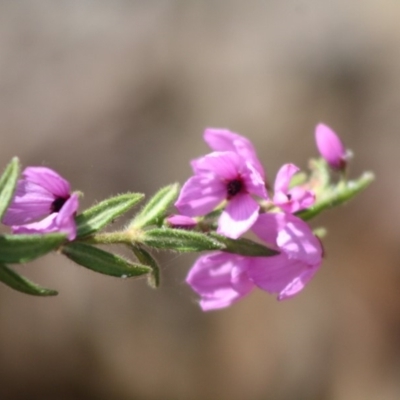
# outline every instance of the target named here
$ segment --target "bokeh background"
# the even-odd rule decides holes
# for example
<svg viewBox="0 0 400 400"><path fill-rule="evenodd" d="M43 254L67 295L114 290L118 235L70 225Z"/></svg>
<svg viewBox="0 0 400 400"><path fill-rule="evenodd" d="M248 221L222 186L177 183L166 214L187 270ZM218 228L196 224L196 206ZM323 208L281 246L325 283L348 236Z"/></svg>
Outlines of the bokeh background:
<svg viewBox="0 0 400 400"><path fill-rule="evenodd" d="M0 398L7 400L39 399L44 400L226 400L396 400L400 398L400 225L398 172L400 165L400 3L396 0L334 1L300 0L238 1L122 0L16 1L4 0L0 2L0 158L4 167L13 155L19 155L24 165L46 165L54 168L85 193L81 209L109 196L128 191L140 191L150 195L163 185L190 177L189 160L208 151L201 137L205 127L226 127L248 136L254 143L271 179L281 164L291 161L306 169L308 158L317 154L313 137L315 124L322 121L332 126L355 153L351 174L355 177L367 169L376 172L377 180L367 191L346 206L323 214L314 224L327 227L326 258L322 268L302 294L282 304L260 290L228 310L202 314L184 279L194 257L158 254L163 266L163 285L157 292L147 287L144 280L120 280L95 274L54 254L18 269L42 285L60 290L57 298L34 298L15 292L3 285L0 289Z"/></svg>

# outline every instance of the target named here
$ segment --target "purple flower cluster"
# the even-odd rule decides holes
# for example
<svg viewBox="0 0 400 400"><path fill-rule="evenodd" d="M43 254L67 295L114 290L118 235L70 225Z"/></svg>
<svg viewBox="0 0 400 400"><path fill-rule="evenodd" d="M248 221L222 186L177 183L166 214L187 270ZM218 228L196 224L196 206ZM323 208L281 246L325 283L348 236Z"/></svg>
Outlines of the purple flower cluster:
<svg viewBox="0 0 400 400"><path fill-rule="evenodd" d="M250 141L242 136L227 130L215 129L207 129L204 134L204 139L211 149L211 153L192 161L193 176L184 184L175 206L183 216L199 217L221 208L217 232L231 238L235 239L250 230L269 247L278 251L278 255L270 257L252 257L220 252L214 252L200 257L192 267L187 277L187 282L200 296L200 305L203 310L213 310L229 306L249 293L256 287L276 295L281 300L289 298L300 292L310 280L321 265L324 250L319 240L305 222L294 215L297 211L311 207L315 201L314 193L301 186L291 187L292 178L300 169L292 164L284 164L278 172L275 180L272 200L266 190L265 172ZM321 154L334 169L344 168L345 150L339 139L330 128L320 124L316 129L317 146ZM260 202L270 204L270 212L262 212Z"/></svg>
<svg viewBox="0 0 400 400"><path fill-rule="evenodd" d="M296 212L312 207L315 202L315 195L310 188L301 184L293 186L293 178L300 170L294 164L285 164L279 169L272 190L268 192L267 188L272 188L266 181L266 174L251 142L243 136L225 129L207 129L204 134L205 141L211 149L210 153L191 162L193 176L186 181L175 204L180 214L170 216L166 222L172 227L184 229L195 229L199 218L215 212L218 217L217 232L235 240L250 230L269 248L276 250L277 255L269 257L250 257L218 251L200 257L192 267L187 277L187 282L200 296L200 305L203 310L211 310L226 307L241 299L257 287L277 296L280 301L298 294L312 278L321 265L324 250L319 240L305 222L296 216ZM4 224L11 226L13 232L19 234L60 232L65 234L69 240L75 240L77 232L75 218L78 207L78 195L71 192L70 184L56 172L46 167L29 167L24 170L16 188L15 195L3 219ZM315 138L319 152L332 169L342 171L346 168L348 153L337 135L326 125L320 124L316 127Z"/></svg>

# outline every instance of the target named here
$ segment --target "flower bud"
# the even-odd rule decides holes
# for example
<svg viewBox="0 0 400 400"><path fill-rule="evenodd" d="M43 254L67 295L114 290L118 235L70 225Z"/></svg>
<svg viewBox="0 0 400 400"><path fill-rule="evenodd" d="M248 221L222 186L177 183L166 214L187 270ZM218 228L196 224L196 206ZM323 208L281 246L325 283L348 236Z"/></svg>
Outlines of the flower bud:
<svg viewBox="0 0 400 400"><path fill-rule="evenodd" d="M321 123L316 126L315 136L317 147L321 155L326 161L332 169L339 170L343 170L346 168L347 158L347 153L345 148L340 138L331 128L324 124Z"/></svg>
<svg viewBox="0 0 400 400"><path fill-rule="evenodd" d="M170 215L166 220L170 226L174 228L185 229L191 229L195 227L197 223L196 220L190 217L182 215Z"/></svg>

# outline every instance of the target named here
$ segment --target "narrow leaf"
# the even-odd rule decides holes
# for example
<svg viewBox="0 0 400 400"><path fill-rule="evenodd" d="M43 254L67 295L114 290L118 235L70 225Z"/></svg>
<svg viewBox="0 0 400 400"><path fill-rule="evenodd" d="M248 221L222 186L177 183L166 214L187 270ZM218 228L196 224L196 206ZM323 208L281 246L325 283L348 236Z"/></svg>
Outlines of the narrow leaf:
<svg viewBox="0 0 400 400"><path fill-rule="evenodd" d="M150 225L156 223L164 217L167 212L169 208L176 199L178 195L179 191L179 184L172 184L161 189L153 196L131 223L131 227L138 228L142 228Z"/></svg>
<svg viewBox="0 0 400 400"><path fill-rule="evenodd" d="M11 264L17 264L30 261L50 252L56 249L66 240L66 236L64 234L54 233L49 234L11 235L0 235L0 262Z"/></svg>
<svg viewBox="0 0 400 400"><path fill-rule="evenodd" d="M143 199L144 195L140 193L127 193L122 195L110 198L105 200L86 210L81 214L76 217L77 229L77 237L87 236L96 232L118 217L125 213Z"/></svg>
<svg viewBox="0 0 400 400"><path fill-rule="evenodd" d="M0 281L12 288L20 292L32 295L39 296L54 296L58 294L58 292L54 290L41 287L34 283L30 281L26 278L18 274L13 270L2 264L0 264Z"/></svg>
<svg viewBox="0 0 400 400"><path fill-rule="evenodd" d="M159 287L160 283L160 268L156 260L152 256L152 255L143 248L139 246L132 245L132 249L134 253L140 262L145 265L150 267L152 270L151 274L148 275L148 284L153 288Z"/></svg>
<svg viewBox="0 0 400 400"><path fill-rule="evenodd" d="M259 257L263 257L274 256L280 253L263 245L253 241L245 238L237 239L231 239L221 235L214 233L210 233L210 236L214 238L220 242L225 245L224 251L236 254L247 256Z"/></svg>
<svg viewBox="0 0 400 400"><path fill-rule="evenodd" d="M18 158L15 156L7 166L4 172L0 178L0 219L2 218L10 203L14 194L15 189L20 172L20 164Z"/></svg>
<svg viewBox="0 0 400 400"><path fill-rule="evenodd" d="M145 232L145 235L143 239L143 243L150 247L174 250L180 252L197 252L209 250L220 250L225 248L225 245L217 240L205 234L181 229L161 228L156 228Z"/></svg>
<svg viewBox="0 0 400 400"><path fill-rule="evenodd" d="M62 252L64 254L70 259L80 265L97 272L107 275L125 278L146 274L152 271L150 267L143 265L133 263L121 257L92 246L87 244L71 242L63 247Z"/></svg>

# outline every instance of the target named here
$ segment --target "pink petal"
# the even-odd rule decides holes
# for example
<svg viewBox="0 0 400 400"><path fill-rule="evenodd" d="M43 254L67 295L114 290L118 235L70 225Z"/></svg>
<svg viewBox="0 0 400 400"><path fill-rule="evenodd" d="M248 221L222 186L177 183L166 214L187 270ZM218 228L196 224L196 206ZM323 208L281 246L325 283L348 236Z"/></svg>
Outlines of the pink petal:
<svg viewBox="0 0 400 400"><path fill-rule="evenodd" d="M293 164L284 164L279 170L277 174L275 179L274 190L276 192L287 192L289 188L290 182L293 176L294 175L300 170L298 167Z"/></svg>
<svg viewBox="0 0 400 400"><path fill-rule="evenodd" d="M290 214L286 214L286 223L283 228L278 231L277 241L276 242L279 248L287 254L291 258L303 261L310 265L320 264L322 260L322 247L320 241L312 232L309 226L302 220Z"/></svg>
<svg viewBox="0 0 400 400"><path fill-rule="evenodd" d="M51 213L51 206L55 198L48 190L34 183L23 180L19 180L17 186L15 194L12 202L3 218L3 223L10 226L24 224L43 218Z"/></svg>
<svg viewBox="0 0 400 400"><path fill-rule="evenodd" d="M318 269L319 268L313 268L304 271L298 276L293 279L283 290L279 293L278 300L283 300L288 299L298 294L314 276Z"/></svg>
<svg viewBox="0 0 400 400"><path fill-rule="evenodd" d="M67 198L70 194L70 186L68 182L57 173L50 168L42 167L27 167L23 172L23 177L28 181L35 183L40 186L46 189L56 197L62 197Z"/></svg>
<svg viewBox="0 0 400 400"><path fill-rule="evenodd" d="M291 211L289 212L293 213L297 212L297 211L311 207L315 202L316 198L315 197L315 193L309 190L305 190L305 189L299 186L293 188L289 191L292 201L293 205Z"/></svg>
<svg viewBox="0 0 400 400"><path fill-rule="evenodd" d="M282 214L272 213L265 213L259 215L257 221L253 225L251 229L255 234L267 244L271 246L276 245L276 241L278 233L278 229L280 228L279 220L278 216Z"/></svg>
<svg viewBox="0 0 400 400"><path fill-rule="evenodd" d="M76 230L75 215L77 211L79 204L78 194L72 194L71 196L65 203L58 213L56 218L56 222L59 228L59 231L67 234L69 240L74 240L76 236Z"/></svg>
<svg viewBox="0 0 400 400"><path fill-rule="evenodd" d="M251 266L248 270L248 276L258 287L272 294L278 294L278 299L282 300L293 296L300 292L311 279L319 267L313 267L301 261L295 260L291 260L287 255L283 253L279 255L271 257L253 257Z"/></svg>
<svg viewBox="0 0 400 400"><path fill-rule="evenodd" d="M273 203L284 211L288 213L294 213L300 210L305 209L312 206L315 202L315 194L301 187L294 187L288 192L275 192L273 199Z"/></svg>
<svg viewBox="0 0 400 400"><path fill-rule="evenodd" d="M186 281L201 297L200 304L201 308L205 311L223 308L229 306L242 298L250 292L254 286L247 278L246 272L248 261L243 257L226 253L217 252L200 257L195 263L189 272Z"/></svg>
<svg viewBox="0 0 400 400"><path fill-rule="evenodd" d="M258 237L267 243L274 244L291 259L295 260L299 260L309 265L319 265L322 260L322 247L320 241L313 233L307 223L292 214L284 213L266 213L259 216L252 229Z"/></svg>
<svg viewBox="0 0 400 400"><path fill-rule="evenodd" d="M16 226L12 226L13 233L20 234L48 233L59 232L59 227L56 221L57 213L52 213L45 218L38 222L35 222L28 224Z"/></svg>
<svg viewBox="0 0 400 400"><path fill-rule="evenodd" d="M321 123L316 126L315 134L316 144L319 151L322 156L333 169L344 169L346 162L346 151L344 146L338 135L329 127L326 125Z"/></svg>
<svg viewBox="0 0 400 400"><path fill-rule="evenodd" d="M226 198L226 186L222 181L212 174L203 174L199 175L196 175L190 178L183 186L175 206L181 214L193 217L197 216L204 215L210 212Z"/></svg>
<svg viewBox="0 0 400 400"><path fill-rule="evenodd" d="M218 220L218 228L217 232L231 238L235 239L248 230L254 223L257 220L259 208L259 204L247 194L238 194L232 198Z"/></svg>
<svg viewBox="0 0 400 400"><path fill-rule="evenodd" d="M219 177L220 179L229 180L237 178L243 166L244 162L236 153L232 152L214 152L207 155L192 162L192 166L196 174L205 173L212 173Z"/></svg>
<svg viewBox="0 0 400 400"><path fill-rule="evenodd" d="M236 133L230 131L226 129L209 128L204 131L204 139L213 151L233 151L237 153L246 160L250 161L255 167L264 180L265 178L265 173L261 163L258 159L255 149L251 142L246 138Z"/></svg>
<svg viewBox="0 0 400 400"><path fill-rule="evenodd" d="M246 138L227 129L207 128L204 132L204 139L211 149L215 151L232 151L237 152L238 147L241 148L247 148L248 151L255 154L255 149L251 142Z"/></svg>
<svg viewBox="0 0 400 400"><path fill-rule="evenodd" d="M263 177L259 174L258 170L250 163L246 162L242 169L241 175L244 182L245 188L248 193L252 194L264 199L268 199L268 195Z"/></svg>
<svg viewBox="0 0 400 400"><path fill-rule="evenodd" d="M190 217L183 215L170 215L166 220L172 227L179 228L190 228L195 227L197 223L196 220Z"/></svg>

